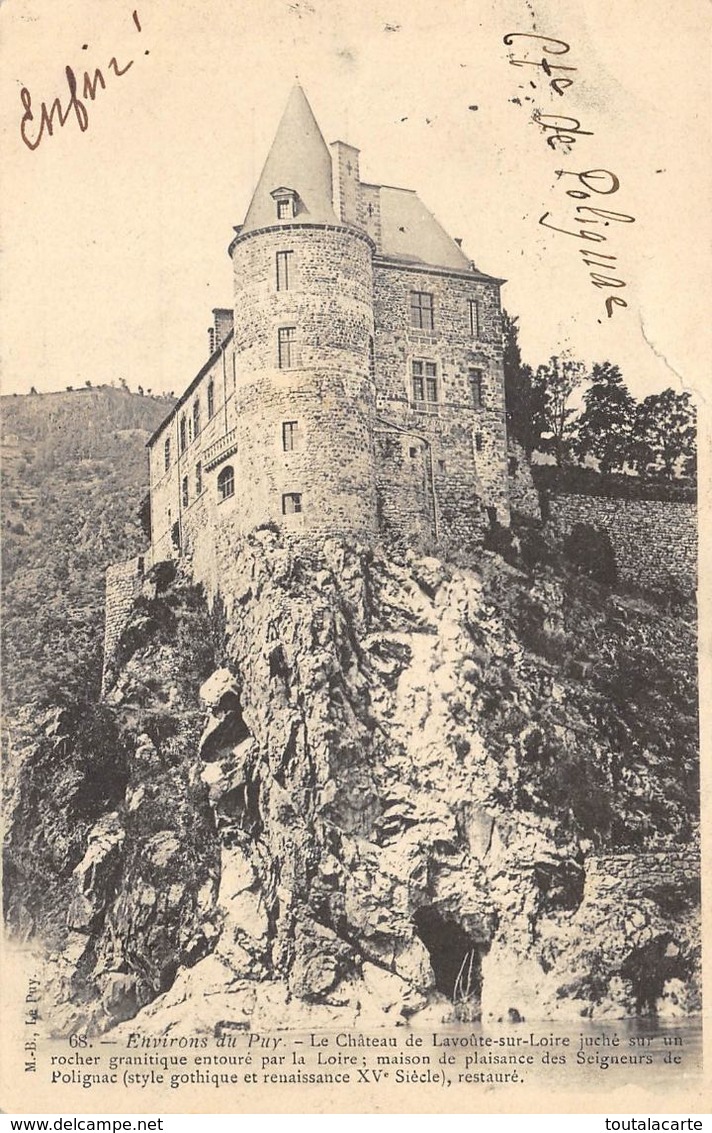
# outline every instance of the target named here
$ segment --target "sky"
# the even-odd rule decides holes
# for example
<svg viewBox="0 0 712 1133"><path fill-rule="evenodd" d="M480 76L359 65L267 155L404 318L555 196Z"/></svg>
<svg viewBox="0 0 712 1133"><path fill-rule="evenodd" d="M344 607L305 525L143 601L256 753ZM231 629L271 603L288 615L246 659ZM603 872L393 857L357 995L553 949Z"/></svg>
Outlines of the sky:
<svg viewBox="0 0 712 1133"><path fill-rule="evenodd" d="M238 0L101 0L5 0L0 9L2 41L2 227L0 319L3 393L125 381L132 387L180 393L206 358L212 307L230 305L232 284L227 246L246 209L292 84L298 75L328 143L339 137L360 148L362 179L413 188L483 272L505 279L502 304L519 318L523 357L534 366L564 351L586 362L616 361L637 398L664 388L691 389L704 401L710 346L709 316L704 299L710 252L707 45L710 18L704 0L685 0L656 12L649 0L438 0ZM21 136L24 96L34 116L23 124L27 141L37 142L43 101L68 100L66 65L80 78L100 67L106 84L89 102L84 132L73 115L31 150ZM556 74L574 81L559 95L540 66L543 41L530 36L549 36L570 48L547 59L576 69ZM581 247L616 255L614 274L626 287L594 287ZM576 174L605 169L594 185L621 184L614 194L572 199L565 189L587 190ZM563 115L579 124L573 145L546 144ZM606 234L605 243L577 235L581 230ZM608 295L627 302L606 314Z"/></svg>

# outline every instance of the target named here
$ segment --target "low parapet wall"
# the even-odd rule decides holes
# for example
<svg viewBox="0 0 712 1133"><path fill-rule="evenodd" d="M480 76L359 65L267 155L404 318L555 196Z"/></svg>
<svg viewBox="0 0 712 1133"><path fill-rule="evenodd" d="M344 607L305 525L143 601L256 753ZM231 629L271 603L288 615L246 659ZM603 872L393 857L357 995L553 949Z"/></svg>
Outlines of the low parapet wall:
<svg viewBox="0 0 712 1133"><path fill-rule="evenodd" d="M649 500L626 500L587 495L550 495L548 505L550 518L570 530L577 524L586 524L608 533L614 551L618 576L625 583L652 590L667 590L674 584L685 592L694 592L697 586L697 514L695 504Z"/></svg>

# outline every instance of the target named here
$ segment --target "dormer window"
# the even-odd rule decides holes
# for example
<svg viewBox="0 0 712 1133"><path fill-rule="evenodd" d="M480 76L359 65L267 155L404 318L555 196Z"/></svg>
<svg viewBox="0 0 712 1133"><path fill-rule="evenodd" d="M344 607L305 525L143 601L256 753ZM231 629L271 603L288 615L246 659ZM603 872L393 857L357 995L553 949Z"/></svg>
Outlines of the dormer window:
<svg viewBox="0 0 712 1133"><path fill-rule="evenodd" d="M272 191L271 195L275 202L277 219L281 221L287 221L293 218L296 214L297 194L295 190L287 187L282 186Z"/></svg>

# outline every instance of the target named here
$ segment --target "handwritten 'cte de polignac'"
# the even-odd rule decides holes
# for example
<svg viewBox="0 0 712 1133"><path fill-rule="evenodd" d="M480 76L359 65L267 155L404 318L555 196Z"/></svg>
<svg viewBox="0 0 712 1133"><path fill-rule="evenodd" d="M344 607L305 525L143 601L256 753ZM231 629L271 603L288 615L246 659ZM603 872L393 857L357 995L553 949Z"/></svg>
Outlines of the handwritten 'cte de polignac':
<svg viewBox="0 0 712 1133"><path fill-rule="evenodd" d="M515 58L510 54L509 62L512 66L538 68L547 77L549 89L561 98L575 82L573 76L577 68L548 60L547 55L560 56L568 54L570 47L564 40L524 33L510 33L504 37L504 45L513 46L516 39L530 42L518 45L526 57L529 51L542 51L541 59ZM551 213L547 211L538 219L540 225L576 239L598 244L606 242L608 238L601 229L609 227L611 223L631 224L636 220L629 214L587 204L576 204L574 217L564 227L550 222ZM620 181L614 173L604 169L592 169L581 172L558 169L554 172L561 185L572 185L563 178L575 178L576 186L564 189L568 198L580 201L590 200L594 195L609 196L619 191ZM583 129L578 119L564 115L549 115L535 109L533 118L547 136L547 145L553 150L568 154L580 137L592 137L594 132ZM590 284L602 290L615 291L627 287L626 281L611 273L616 269L617 257L614 253L604 253L587 246L578 249L589 269ZM606 316L612 316L614 306L627 307L627 302L619 294L608 294L605 299Z"/></svg>

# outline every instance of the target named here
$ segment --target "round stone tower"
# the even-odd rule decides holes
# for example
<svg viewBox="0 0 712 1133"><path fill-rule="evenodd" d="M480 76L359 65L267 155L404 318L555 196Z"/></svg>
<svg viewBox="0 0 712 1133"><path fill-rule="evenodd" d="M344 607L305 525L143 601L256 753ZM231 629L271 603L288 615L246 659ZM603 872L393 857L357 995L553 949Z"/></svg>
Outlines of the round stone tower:
<svg viewBox="0 0 712 1133"><path fill-rule="evenodd" d="M366 535L377 528L375 480L375 388L372 370L373 334L372 268L373 244L364 232L340 221L333 211L331 157L301 88L294 88L246 217L230 249L234 267L235 309L236 511L243 531L270 520L295 533Z"/></svg>

